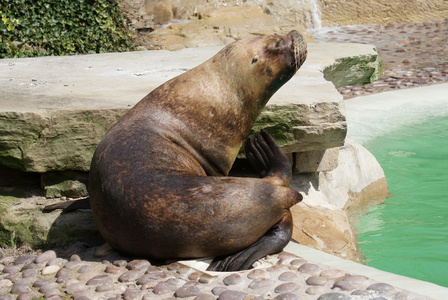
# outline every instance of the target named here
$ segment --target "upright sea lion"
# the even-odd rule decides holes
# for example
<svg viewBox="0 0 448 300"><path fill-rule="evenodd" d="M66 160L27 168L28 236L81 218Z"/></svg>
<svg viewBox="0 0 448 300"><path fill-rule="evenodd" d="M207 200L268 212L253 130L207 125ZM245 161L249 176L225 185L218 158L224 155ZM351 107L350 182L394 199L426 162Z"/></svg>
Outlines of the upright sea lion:
<svg viewBox="0 0 448 300"><path fill-rule="evenodd" d="M274 35L236 41L228 45L207 61L161 85L141 100L110 129L98 146L92 160L89 181L90 202L99 231L111 246L124 253L156 259L169 259L217 257L208 269L226 271L246 269L263 256L281 251L291 238L292 220L289 208L303 199L300 193L288 187L291 176L291 166L286 156L268 133L263 131L250 138L246 144L246 155L262 178L245 178L227 177L239 150L260 112L273 94L294 75L306 58L306 43L298 32L292 31L286 35Z"/></svg>

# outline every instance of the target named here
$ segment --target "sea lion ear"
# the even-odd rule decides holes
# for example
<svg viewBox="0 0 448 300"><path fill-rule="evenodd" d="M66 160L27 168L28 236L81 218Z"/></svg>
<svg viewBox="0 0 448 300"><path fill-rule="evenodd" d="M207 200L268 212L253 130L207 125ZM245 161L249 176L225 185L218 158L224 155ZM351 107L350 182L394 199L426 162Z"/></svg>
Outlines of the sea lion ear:
<svg viewBox="0 0 448 300"><path fill-rule="evenodd" d="M252 62L251 63L253 64L257 62L259 58L259 57L260 56L256 55L252 58Z"/></svg>

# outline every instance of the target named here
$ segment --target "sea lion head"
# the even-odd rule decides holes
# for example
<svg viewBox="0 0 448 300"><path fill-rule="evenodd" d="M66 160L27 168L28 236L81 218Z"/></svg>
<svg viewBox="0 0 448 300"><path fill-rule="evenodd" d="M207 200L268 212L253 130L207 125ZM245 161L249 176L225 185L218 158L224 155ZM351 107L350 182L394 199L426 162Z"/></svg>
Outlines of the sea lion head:
<svg viewBox="0 0 448 300"><path fill-rule="evenodd" d="M250 39L244 39L236 41L230 44L214 57L214 65L222 72L224 71L232 81L231 85L235 88L239 89L239 96L243 102L245 100L252 101L257 98L256 105L259 111L263 108L271 96L284 84L290 79L305 61L307 54L307 45L305 39L296 31L294 30L285 35L275 35L263 36Z"/></svg>

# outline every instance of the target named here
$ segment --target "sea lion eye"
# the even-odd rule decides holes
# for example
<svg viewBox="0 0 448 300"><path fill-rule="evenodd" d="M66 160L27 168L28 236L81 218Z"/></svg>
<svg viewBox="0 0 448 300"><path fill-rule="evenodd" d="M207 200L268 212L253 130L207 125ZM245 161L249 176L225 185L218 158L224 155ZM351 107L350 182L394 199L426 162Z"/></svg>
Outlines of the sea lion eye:
<svg viewBox="0 0 448 300"><path fill-rule="evenodd" d="M254 56L251 63L253 64L257 62L258 60L258 55L257 55L255 56Z"/></svg>
<svg viewBox="0 0 448 300"><path fill-rule="evenodd" d="M269 44L268 49L271 51L278 51L280 48L281 44L281 40L276 40L274 41L273 41Z"/></svg>

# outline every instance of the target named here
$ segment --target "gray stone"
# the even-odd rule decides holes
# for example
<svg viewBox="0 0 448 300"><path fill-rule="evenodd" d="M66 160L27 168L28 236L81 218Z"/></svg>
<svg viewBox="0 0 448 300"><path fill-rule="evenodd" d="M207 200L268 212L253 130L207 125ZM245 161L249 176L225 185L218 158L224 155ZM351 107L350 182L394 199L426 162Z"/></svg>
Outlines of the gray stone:
<svg viewBox="0 0 448 300"><path fill-rule="evenodd" d="M351 284L356 285L361 285L367 282L368 280L368 278L364 276L360 275L349 275L343 280Z"/></svg>
<svg viewBox="0 0 448 300"><path fill-rule="evenodd" d="M29 286L22 284L14 284L14 285L11 290L11 293L14 294L19 295L20 293L29 292L31 291L31 288Z"/></svg>
<svg viewBox="0 0 448 300"><path fill-rule="evenodd" d="M49 260L46 265L49 266L56 265L60 267L63 267L68 261L66 259L60 258L56 258Z"/></svg>
<svg viewBox="0 0 448 300"><path fill-rule="evenodd" d="M139 299L141 296L143 292L141 290L130 288L128 288L123 294L123 298L126 300L128 300Z"/></svg>
<svg viewBox="0 0 448 300"><path fill-rule="evenodd" d="M142 300L160 300L165 299L162 296L158 295L147 294L143 296Z"/></svg>
<svg viewBox="0 0 448 300"><path fill-rule="evenodd" d="M300 287L301 286L296 283L292 282L286 282L288 283L284 283L276 287L274 290L277 293L288 293L293 292L299 289Z"/></svg>
<svg viewBox="0 0 448 300"><path fill-rule="evenodd" d="M219 295L223 292L229 289L225 288L227 287L223 287L217 286L218 287L213 287L211 291L214 295Z"/></svg>
<svg viewBox="0 0 448 300"><path fill-rule="evenodd" d="M368 290L372 290L380 292L387 292L395 290L393 289L395 288L391 285L386 283L376 283L371 285L366 289Z"/></svg>
<svg viewBox="0 0 448 300"><path fill-rule="evenodd" d="M8 265L10 266L5 266L4 270L3 268L3 273L10 274L19 272L21 268L21 266L13 265Z"/></svg>
<svg viewBox="0 0 448 300"><path fill-rule="evenodd" d="M15 260L14 265L28 264L34 262L35 258L36 260L36 255L24 255L19 257Z"/></svg>
<svg viewBox="0 0 448 300"><path fill-rule="evenodd" d="M313 286L322 286L326 285L328 281L325 277L317 276L310 276L306 281L307 284Z"/></svg>
<svg viewBox="0 0 448 300"><path fill-rule="evenodd" d="M35 276L38 274L38 270L36 269L27 269L22 272L22 276L23 278L27 278Z"/></svg>
<svg viewBox="0 0 448 300"><path fill-rule="evenodd" d="M98 275L88 280L86 284L89 285L93 285L104 284L112 281L112 278L108 275Z"/></svg>
<svg viewBox="0 0 448 300"><path fill-rule="evenodd" d="M50 282L51 281L49 281L45 279L40 279L36 280L33 284L33 287L40 287Z"/></svg>
<svg viewBox="0 0 448 300"><path fill-rule="evenodd" d="M371 83L379 79L382 74L382 62L378 55L372 54L370 55L362 55L346 58L336 60L335 64L329 66L323 70L324 78L334 83L336 88L349 85L358 85Z"/></svg>
<svg viewBox="0 0 448 300"><path fill-rule="evenodd" d="M320 295L326 292L327 291L324 287L318 286L311 286L307 288L305 292L310 295Z"/></svg>
<svg viewBox="0 0 448 300"><path fill-rule="evenodd" d="M45 298L48 299L53 296L57 296L61 294L62 293L59 289L55 288L51 288L51 289L46 290L44 293Z"/></svg>
<svg viewBox="0 0 448 300"><path fill-rule="evenodd" d="M55 289L58 287L58 284L54 282L48 282L43 284L42 284L39 289L39 292L43 293L47 293L47 291Z"/></svg>
<svg viewBox="0 0 448 300"><path fill-rule="evenodd" d="M258 278L260 279L256 279L251 282L248 287L251 289L257 290L264 289L270 287L274 284L274 281L271 280L266 278Z"/></svg>
<svg viewBox="0 0 448 300"><path fill-rule="evenodd" d="M176 290L174 295L178 298L184 298L196 296L200 293L200 289L198 286L194 285L184 285L184 286Z"/></svg>
<svg viewBox="0 0 448 300"><path fill-rule="evenodd" d="M322 295L316 300L350 300L351 298L351 297L344 294L338 293L327 293Z"/></svg>
<svg viewBox="0 0 448 300"><path fill-rule="evenodd" d="M65 290L68 294L72 294L78 291L82 291L86 289L87 288L85 284L81 282L77 282L79 283L74 283L67 286Z"/></svg>
<svg viewBox="0 0 448 300"><path fill-rule="evenodd" d="M320 276L330 279L336 279L344 277L346 274L346 273L340 270L336 269L328 269L330 270L325 270L321 272Z"/></svg>
<svg viewBox="0 0 448 300"><path fill-rule="evenodd" d="M247 293L239 291L230 290L226 290L219 294L218 300L242 300L248 297L249 296Z"/></svg>
<svg viewBox="0 0 448 300"><path fill-rule="evenodd" d="M82 261L81 256L80 258L79 254L72 254L70 257L69 261L72 262L77 261L75 262L79 262ZM80 246L83 248L84 251L85 246L83 245Z"/></svg>
<svg viewBox="0 0 448 300"><path fill-rule="evenodd" d="M138 280L138 279L145 273L140 270L133 270L125 272L118 278L118 281L123 282L130 282Z"/></svg>
<svg viewBox="0 0 448 300"><path fill-rule="evenodd" d="M145 274L138 279L137 284L140 285L144 284L148 282L153 281L155 282L159 280L166 280L167 278L166 274Z"/></svg>
<svg viewBox="0 0 448 300"><path fill-rule="evenodd" d="M195 300L214 300L215 298L215 297L209 294L201 294L197 295L194 299Z"/></svg>
<svg viewBox="0 0 448 300"><path fill-rule="evenodd" d="M32 292L23 292L18 295L17 300L30 300L34 299Z"/></svg>
<svg viewBox="0 0 448 300"><path fill-rule="evenodd" d="M72 260L68 262L64 265L64 268L69 269L74 269L78 267L80 267L86 264L84 263L86 262L79 260Z"/></svg>
<svg viewBox="0 0 448 300"><path fill-rule="evenodd" d="M291 271L288 271L283 273L277 278L281 281L293 281L297 279L298 277L296 273Z"/></svg>
<svg viewBox="0 0 448 300"><path fill-rule="evenodd" d="M270 278L269 273L264 270L260 269L255 269L248 273L247 277L250 279L255 279L266 278Z"/></svg>
<svg viewBox="0 0 448 300"><path fill-rule="evenodd" d="M5 256L7 257L0 258L0 264L5 265L9 264L14 262L15 258L14 256Z"/></svg>
<svg viewBox="0 0 448 300"><path fill-rule="evenodd" d="M138 269L138 270L146 268L145 270L148 269L149 266L151 266L150 262L146 260L138 259L139 260L134 260L129 262L126 266L126 268L130 270L134 270Z"/></svg>
<svg viewBox="0 0 448 300"><path fill-rule="evenodd" d="M69 171L63 172L47 172L41 175L41 184L44 190L45 196L48 198L63 197L61 196L72 197L83 197L88 196L87 188L86 186L88 179L88 174L79 172Z"/></svg>
<svg viewBox="0 0 448 300"><path fill-rule="evenodd" d="M105 270L106 273L115 274L117 274L121 272L121 269L117 267L112 265L108 265Z"/></svg>
<svg viewBox="0 0 448 300"><path fill-rule="evenodd" d="M348 282L344 280L339 280L341 281L336 281L333 286L333 288L339 288L340 290L347 291L354 290L355 288L355 286L351 283Z"/></svg>
<svg viewBox="0 0 448 300"><path fill-rule="evenodd" d="M126 260L118 259L120 260L116 260L113 262L113 266L114 265L118 267L122 267L127 266L128 262Z"/></svg>
<svg viewBox="0 0 448 300"><path fill-rule="evenodd" d="M296 259L292 260L290 264L293 266L299 267L304 264L308 262L305 259L301 258L298 259Z"/></svg>
<svg viewBox="0 0 448 300"><path fill-rule="evenodd" d="M89 294L87 290L80 290L78 291L77 291L71 295L73 299L74 300L92 300L89 298Z"/></svg>
<svg viewBox="0 0 448 300"><path fill-rule="evenodd" d="M298 300L299 298L298 296L292 293L283 293L278 295L274 298L277 300Z"/></svg>
<svg viewBox="0 0 448 300"><path fill-rule="evenodd" d="M321 270L319 266L315 264L310 263L306 263L302 265L298 268L299 272L309 274L316 275L320 274Z"/></svg>
<svg viewBox="0 0 448 300"><path fill-rule="evenodd" d="M223 279L223 283L228 286L231 285L236 285L242 283L243 281L240 275L235 273L228 276Z"/></svg>
<svg viewBox="0 0 448 300"><path fill-rule="evenodd" d="M35 263L30 263L25 265L24 265L21 270L22 271L33 269L37 269L38 267L39 266Z"/></svg>
<svg viewBox="0 0 448 300"><path fill-rule="evenodd" d="M169 293L173 293L177 290L179 285L177 281L175 280L168 280L166 281L160 282L154 287L153 292L154 294L159 295L163 295Z"/></svg>
<svg viewBox="0 0 448 300"><path fill-rule="evenodd" d="M91 266L83 265L85 266L81 266L78 270L77 273L82 273L80 274L88 272L92 270L92 267Z"/></svg>
<svg viewBox="0 0 448 300"><path fill-rule="evenodd" d="M287 266L283 265L275 265L268 268L267 269L268 272L275 274L280 274L284 272L289 270L289 268Z"/></svg>
<svg viewBox="0 0 448 300"><path fill-rule="evenodd" d="M104 292L112 290L115 288L115 284L111 282L106 282L108 283L101 284L96 287L95 291L98 292Z"/></svg>
<svg viewBox="0 0 448 300"><path fill-rule="evenodd" d="M48 300L62 300L62 298L58 295L52 295L50 296L45 296L45 299Z"/></svg>
<svg viewBox="0 0 448 300"><path fill-rule="evenodd" d="M5 279L1 279L0 282L0 289L3 288L7 288L13 286L13 282L11 280Z"/></svg>

